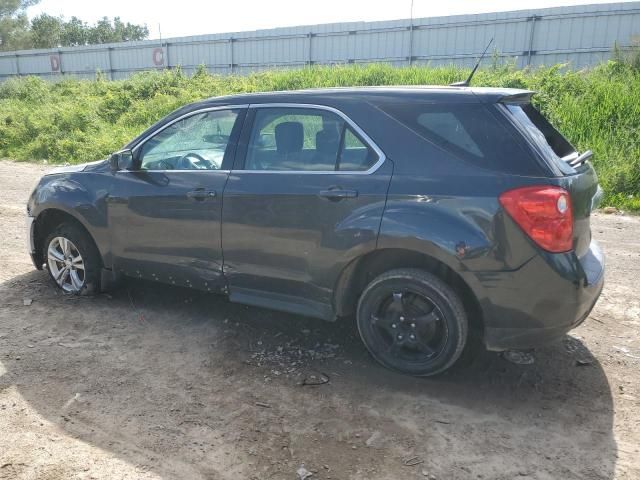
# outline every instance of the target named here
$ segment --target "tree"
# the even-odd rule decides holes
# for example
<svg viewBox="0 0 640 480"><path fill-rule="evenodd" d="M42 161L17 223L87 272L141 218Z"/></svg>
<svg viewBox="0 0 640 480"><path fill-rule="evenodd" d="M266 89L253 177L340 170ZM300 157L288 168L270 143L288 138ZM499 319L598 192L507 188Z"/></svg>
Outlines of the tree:
<svg viewBox="0 0 640 480"><path fill-rule="evenodd" d="M120 42L124 41L141 40L147 38L149 33L147 27L123 22L116 16L112 22L108 17L104 17L92 26L74 16L66 22L63 17L54 17L46 14L42 14L31 21L31 34L32 48L51 48L63 46L77 46Z"/></svg>
<svg viewBox="0 0 640 480"><path fill-rule="evenodd" d="M107 17L103 17L96 25L88 29L88 44L94 44L111 43L127 41L142 40L148 37L149 33L147 26L134 25L128 22L126 24L121 21L120 17L115 17L113 22Z"/></svg>
<svg viewBox="0 0 640 480"><path fill-rule="evenodd" d="M87 24L73 15L69 21L63 24L60 40L61 40L61 46L77 46L86 45L88 42L88 32L89 28Z"/></svg>
<svg viewBox="0 0 640 480"><path fill-rule="evenodd" d="M61 40L64 24L63 20L58 17L51 16L44 13L31 20L31 34L32 46L35 48L52 48L61 46Z"/></svg>
<svg viewBox="0 0 640 480"><path fill-rule="evenodd" d="M121 21L119 17L114 17L114 28L118 41L134 41L143 40L147 38L149 34L148 26L144 25L143 26L132 24L128 22L126 24Z"/></svg>
<svg viewBox="0 0 640 480"><path fill-rule="evenodd" d="M13 50L31 47L31 35L29 22L26 13L26 9L31 6L37 4L40 0L0 0L0 50Z"/></svg>
<svg viewBox="0 0 640 480"><path fill-rule="evenodd" d="M94 25L90 25L74 16L67 21L62 17L56 17L44 13L29 21L26 15L26 8L36 4L41 0L0 0L0 50L13 50L33 48L51 48L69 46L75 46L143 40L148 37L149 31L146 25L139 25L123 22L118 16L111 20L105 16Z"/></svg>

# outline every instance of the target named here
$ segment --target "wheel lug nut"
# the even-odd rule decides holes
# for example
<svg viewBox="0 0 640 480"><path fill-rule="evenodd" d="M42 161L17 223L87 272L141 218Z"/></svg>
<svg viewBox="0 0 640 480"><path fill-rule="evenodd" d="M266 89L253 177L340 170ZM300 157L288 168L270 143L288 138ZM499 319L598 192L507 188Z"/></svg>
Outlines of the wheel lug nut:
<svg viewBox="0 0 640 480"><path fill-rule="evenodd" d="M405 319L404 316L400 316L399 319L401 322L404 322Z"/></svg>
<svg viewBox="0 0 640 480"><path fill-rule="evenodd" d="M415 323L411 323L411 327L414 328L416 327L416 324Z"/></svg>
<svg viewBox="0 0 640 480"><path fill-rule="evenodd" d="M398 340L402 340L403 338L403 336L401 335L399 335L397 336Z"/></svg>
<svg viewBox="0 0 640 480"><path fill-rule="evenodd" d="M394 329L398 327L397 326L395 323L390 326Z"/></svg>
<svg viewBox="0 0 640 480"><path fill-rule="evenodd" d="M415 339L415 335L411 334L410 337L410 339L414 340Z"/></svg>

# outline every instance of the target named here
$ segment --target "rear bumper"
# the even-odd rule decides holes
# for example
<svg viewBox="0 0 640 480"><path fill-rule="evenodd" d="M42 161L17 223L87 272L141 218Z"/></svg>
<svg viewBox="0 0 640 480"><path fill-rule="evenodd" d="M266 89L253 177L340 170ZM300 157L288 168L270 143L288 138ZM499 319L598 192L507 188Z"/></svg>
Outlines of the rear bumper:
<svg viewBox="0 0 640 480"><path fill-rule="evenodd" d="M490 350L526 349L543 345L560 339L570 330L576 327L586 319L600 296L604 283L604 257L596 242L592 241L586 254L579 258L574 253L560 254L544 253L536 256L517 271L481 275L482 284L487 295L481 302L485 320L485 329L484 336L486 347Z"/></svg>

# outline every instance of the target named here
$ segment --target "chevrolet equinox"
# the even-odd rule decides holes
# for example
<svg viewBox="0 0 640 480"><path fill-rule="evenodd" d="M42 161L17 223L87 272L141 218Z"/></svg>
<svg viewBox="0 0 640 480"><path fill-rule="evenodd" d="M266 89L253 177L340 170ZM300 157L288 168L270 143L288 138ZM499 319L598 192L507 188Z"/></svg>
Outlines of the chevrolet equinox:
<svg viewBox="0 0 640 480"><path fill-rule="evenodd" d="M479 333L486 348L497 351L529 348L558 339L587 318L603 287L604 265L602 252L591 237L590 215L602 196L588 151L580 153L530 104L533 92L513 89L450 87L371 87L248 94L214 98L185 106L150 127L108 160L59 168L42 177L27 203L30 251L36 269L44 268L65 293L87 294L107 288L122 275L225 294L232 301L330 320L355 317L361 338L373 357L383 365L413 375L432 375L448 369L461 355L471 331Z"/></svg>

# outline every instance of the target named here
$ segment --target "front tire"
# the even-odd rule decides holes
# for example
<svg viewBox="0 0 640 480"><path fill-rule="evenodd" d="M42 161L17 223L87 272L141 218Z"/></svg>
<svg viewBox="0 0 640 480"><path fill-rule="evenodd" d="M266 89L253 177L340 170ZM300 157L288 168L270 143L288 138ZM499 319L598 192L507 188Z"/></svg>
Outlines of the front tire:
<svg viewBox="0 0 640 480"><path fill-rule="evenodd" d="M43 244L43 257L46 261L47 271L56 285L66 293L80 295L90 295L99 290L99 283L101 263L100 255L92 240L84 230L76 225L69 223L64 223L55 228L46 238Z"/></svg>
<svg viewBox="0 0 640 480"><path fill-rule="evenodd" d="M418 376L431 376L445 371L457 361L464 349L468 333L468 322L462 302L454 290L433 274L417 269L398 269L384 273L373 280L366 288L360 298L357 311L357 325L362 340L373 357L384 366L408 374Z"/></svg>

